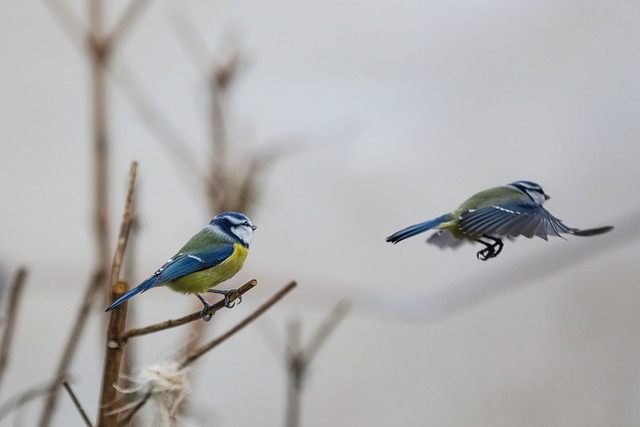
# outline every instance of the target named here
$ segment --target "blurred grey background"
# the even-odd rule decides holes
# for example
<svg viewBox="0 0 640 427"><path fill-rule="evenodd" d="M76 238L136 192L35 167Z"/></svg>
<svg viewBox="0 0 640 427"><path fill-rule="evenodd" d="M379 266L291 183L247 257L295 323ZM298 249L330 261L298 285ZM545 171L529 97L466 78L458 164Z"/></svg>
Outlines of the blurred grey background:
<svg viewBox="0 0 640 427"><path fill-rule="evenodd" d="M212 217L199 189L188 188L170 156L141 122L117 79L135 75L154 103L191 142L190 151L206 150L205 83L179 44L180 27L187 21L199 30L216 56L239 49L247 61L232 96L232 133L243 151L285 139L303 147L279 160L266 181L252 220L259 226L245 267L227 286L236 286L255 276L260 284L239 307L216 316L211 335L224 331L292 278L299 288L257 322L205 358L197 368L192 418L183 425L283 426L286 384L281 357L286 321L298 317L310 332L338 300L351 300L355 307L319 353L310 373L302 409L302 426L406 425L487 426L632 426L640 424L639 309L640 157L640 3L625 1L414 1L167 1L153 1L114 57L110 93L114 243L123 205L130 161L140 161L137 206L141 226L135 245L134 281L142 281ZM0 17L0 173L2 193L0 260L7 277L23 264L30 272L9 368L0 400L50 379L94 261L91 215L92 173L88 64L41 1L8 0ZM397 229L450 211L475 191L520 179L536 180L552 198L545 206L572 227L617 226L611 234L589 239L516 240L495 261L478 262L472 245L448 252L424 244L422 236L393 246L383 240ZM97 411L103 343L100 332L104 314L97 309L72 370L74 387L90 415ZM142 325L188 313L192 300L161 288L135 298L135 324ZM174 330L140 340L137 367L179 355L184 331ZM54 425L80 424L76 412L64 395ZM112 23L128 2L109 1L107 23ZM86 3L76 0L67 3L84 20Z"/></svg>

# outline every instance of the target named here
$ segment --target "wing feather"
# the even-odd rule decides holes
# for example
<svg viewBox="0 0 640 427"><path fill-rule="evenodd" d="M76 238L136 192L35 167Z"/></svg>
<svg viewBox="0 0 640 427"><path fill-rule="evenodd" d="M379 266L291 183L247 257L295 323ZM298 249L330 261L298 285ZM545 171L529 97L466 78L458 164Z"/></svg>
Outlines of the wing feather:
<svg viewBox="0 0 640 427"><path fill-rule="evenodd" d="M234 248L234 244L224 244L212 252L202 253L180 253L174 256L154 273L156 279L152 286L156 286L201 270L205 270L221 263L233 254Z"/></svg>
<svg viewBox="0 0 640 427"><path fill-rule="evenodd" d="M574 233L574 229L567 226L540 205L530 201L522 201L517 203L502 205L494 205L464 212L460 217L459 227L466 234L479 236L484 235L501 237L505 236L514 237L522 235L529 238L537 236L546 240L550 234L561 237L561 233Z"/></svg>

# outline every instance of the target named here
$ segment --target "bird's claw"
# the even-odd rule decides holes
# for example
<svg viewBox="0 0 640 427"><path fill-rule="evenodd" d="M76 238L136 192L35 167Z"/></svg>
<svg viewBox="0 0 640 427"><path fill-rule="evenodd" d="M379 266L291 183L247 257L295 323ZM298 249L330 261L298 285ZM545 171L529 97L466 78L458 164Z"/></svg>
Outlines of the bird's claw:
<svg viewBox="0 0 640 427"><path fill-rule="evenodd" d="M213 313L210 314L206 313L207 309L206 307L201 311L201 315L202 319L206 322L209 322L212 318L213 317Z"/></svg>
<svg viewBox="0 0 640 427"><path fill-rule="evenodd" d="M488 247L479 251L477 254L477 259L484 261L486 261L489 259L496 257L497 254L494 252L492 247L490 248Z"/></svg>
<svg viewBox="0 0 640 427"><path fill-rule="evenodd" d="M240 294L236 300L232 301L230 300L230 296L237 292L237 290L235 289L227 290L223 290L211 289L207 291L210 293L215 293L222 294L224 297L224 306L227 308L232 308L236 305L236 301L239 305L242 301L242 297Z"/></svg>
<svg viewBox="0 0 640 427"><path fill-rule="evenodd" d="M210 321L211 319L215 313L207 313L207 311L213 306L207 302L201 295L197 294L196 295L202 303L204 306L200 313L203 320L206 322Z"/></svg>
<svg viewBox="0 0 640 427"><path fill-rule="evenodd" d="M230 299L230 295L236 292L235 288L234 290L229 291L229 294L224 294L224 301L225 307L229 309L234 307L237 303L239 305L242 301L242 296L239 296L236 300L232 301Z"/></svg>
<svg viewBox="0 0 640 427"><path fill-rule="evenodd" d="M485 235L484 237L493 241L493 243L489 243L483 240L476 240L485 246L485 248L476 253L479 260L486 261L493 258L497 257L501 252L504 245L501 239L490 237Z"/></svg>

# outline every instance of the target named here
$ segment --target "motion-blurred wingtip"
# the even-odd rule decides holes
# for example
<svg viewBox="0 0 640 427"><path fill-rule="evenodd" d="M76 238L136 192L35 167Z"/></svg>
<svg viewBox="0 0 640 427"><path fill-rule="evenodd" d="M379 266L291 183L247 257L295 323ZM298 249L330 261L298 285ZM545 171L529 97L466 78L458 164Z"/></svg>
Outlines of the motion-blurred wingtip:
<svg viewBox="0 0 640 427"><path fill-rule="evenodd" d="M574 230L574 235L581 236L592 236L602 234L610 231L614 229L614 226L602 226L604 227L599 227L595 228L579 230L579 229Z"/></svg>

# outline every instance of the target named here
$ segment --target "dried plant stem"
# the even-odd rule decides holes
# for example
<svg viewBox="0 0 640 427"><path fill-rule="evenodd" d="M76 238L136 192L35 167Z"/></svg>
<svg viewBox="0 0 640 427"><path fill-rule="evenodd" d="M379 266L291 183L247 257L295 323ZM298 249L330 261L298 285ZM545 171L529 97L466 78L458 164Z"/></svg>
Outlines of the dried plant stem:
<svg viewBox="0 0 640 427"><path fill-rule="evenodd" d="M8 362L9 357L9 353L16 324L18 309L21 298L22 292L27 275L27 270L22 266L17 272L14 280L11 286L8 302L8 309L4 331L0 343L0 384L2 383Z"/></svg>
<svg viewBox="0 0 640 427"><path fill-rule="evenodd" d="M118 414L111 413L108 409L111 404L116 401L117 391L114 386L118 381L124 347L111 344L116 342L125 330L126 314L126 302L112 311L107 331L107 342L104 366L99 410L98 415L98 427L104 427L116 425ZM133 161L130 171L129 187L117 246L112 265L110 281L112 301L122 295L127 289L127 285L119 280L121 265L134 216L134 207L133 198L137 168L137 163Z"/></svg>
<svg viewBox="0 0 640 427"><path fill-rule="evenodd" d="M180 366L181 369L188 366L204 354L211 350L255 320L267 310L281 299L293 289L296 287L296 282L292 281L281 289L281 290L260 306L252 313L239 323L222 335L197 349L183 360Z"/></svg>
<svg viewBox="0 0 640 427"><path fill-rule="evenodd" d="M63 381L62 384L64 388L68 393L85 424L88 427L92 427L92 424L87 415L73 391L67 381Z"/></svg>

